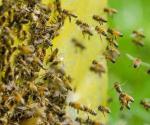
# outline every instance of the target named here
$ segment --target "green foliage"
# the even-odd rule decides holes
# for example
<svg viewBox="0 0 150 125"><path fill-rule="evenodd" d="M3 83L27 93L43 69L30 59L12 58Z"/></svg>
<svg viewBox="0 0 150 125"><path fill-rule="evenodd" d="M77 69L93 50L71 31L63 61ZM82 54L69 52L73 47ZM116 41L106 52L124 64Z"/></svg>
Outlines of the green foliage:
<svg viewBox="0 0 150 125"><path fill-rule="evenodd" d="M121 119L119 115L120 114L123 114L124 117L122 118L126 124L127 125L139 125L150 124L150 115L139 103L141 99L146 98L150 98L150 84L149 86L150 79L150 75L146 74L147 68L145 67L140 67L139 69L135 69L132 67L132 63L124 54L129 53L134 56L137 57L141 58L144 62L150 63L149 57L150 53L150 28L149 30L150 24L149 22L150 18L149 14L150 12L149 5L150 1L146 0L109 0L109 6L110 6L119 10L118 14L113 17L110 22L111 27L115 27L121 31L123 32L124 36L123 38L119 40L119 48L121 52L121 54L120 58L115 65L111 64L109 64L109 85L110 87L108 91L110 96L112 96L114 100L112 104L111 103L112 112L113 112L111 116L110 117L110 121L109 121L111 125L117 125L117 121ZM131 111L125 111L122 113L119 111L119 107L118 105L119 103L115 91L111 91L113 84L116 80L122 83L123 85L122 87L131 94L135 98L135 102L131 107ZM140 29L142 27L146 36L145 42L145 46L140 48L141 47L136 47L131 41L131 35L132 31L136 29Z"/></svg>

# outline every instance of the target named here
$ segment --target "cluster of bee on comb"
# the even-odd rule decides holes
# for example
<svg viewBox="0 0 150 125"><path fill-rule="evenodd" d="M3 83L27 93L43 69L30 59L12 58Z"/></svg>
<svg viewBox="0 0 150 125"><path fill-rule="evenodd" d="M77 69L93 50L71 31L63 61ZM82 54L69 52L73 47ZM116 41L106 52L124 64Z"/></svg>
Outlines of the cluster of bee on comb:
<svg viewBox="0 0 150 125"><path fill-rule="evenodd" d="M23 121L34 118L39 118L37 125L73 125L75 120L78 124L97 125L104 125L101 122L93 120L89 118L85 119L78 117L73 121L71 117L66 114L66 106L70 106L78 111L82 111L90 114L96 117L97 112L84 105L77 102L70 102L67 105L67 98L68 92L72 90L71 81L72 83L72 77L66 73L62 66L63 58L59 56L59 49L53 49L53 45L52 40L59 35L59 31L64 24L65 19L69 19L70 23L75 18L75 24L80 27L83 36L88 35L89 40L94 34L94 30L99 35L102 40L102 36L109 42L103 55L104 55L106 59L114 63L120 54L118 47L117 38L123 36L121 32L111 28L105 29L103 25L108 22L106 19L98 15L93 15L92 19L100 24L95 27L93 31L91 26L85 22L78 19L78 16L65 9L62 9L60 0L55 0L52 4L54 5L45 5L41 3L41 0L10 0L12 1L3 0L0 9L0 83L0 125L20 125ZM121 111L125 107L130 109L130 102L134 102L134 99L126 93L122 91L120 85L115 84L115 88L119 96L119 100L121 104ZM90 69L93 72L100 75L106 71L102 64L98 60L93 60ZM73 38L72 43L81 50L85 50L87 48L77 40L79 39ZM109 113L112 111L107 107L100 105L96 110L100 111L105 117L105 113ZM104 8L104 12L111 16L117 13L117 10L112 8ZM143 100L139 103L147 110L150 108L149 103ZM134 31L135 36L141 37L135 40L140 40L146 36L138 32ZM50 48L52 53L46 53L46 50Z"/></svg>

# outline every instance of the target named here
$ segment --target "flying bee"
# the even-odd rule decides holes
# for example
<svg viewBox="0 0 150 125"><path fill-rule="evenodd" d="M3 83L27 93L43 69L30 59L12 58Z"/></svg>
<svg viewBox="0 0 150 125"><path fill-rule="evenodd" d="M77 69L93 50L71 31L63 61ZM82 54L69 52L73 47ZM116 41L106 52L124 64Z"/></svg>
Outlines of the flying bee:
<svg viewBox="0 0 150 125"><path fill-rule="evenodd" d="M150 109L150 102L146 100L141 100L140 103L147 111Z"/></svg>
<svg viewBox="0 0 150 125"><path fill-rule="evenodd" d="M132 42L136 45L142 47L144 46L144 41L139 39L133 39Z"/></svg>
<svg viewBox="0 0 150 125"><path fill-rule="evenodd" d="M107 37L107 34L104 29L97 26L96 25L95 29L98 34L99 34L101 39L102 39L101 36L102 35L106 37Z"/></svg>
<svg viewBox="0 0 150 125"><path fill-rule="evenodd" d="M143 32L141 31L135 30L132 32L133 36L143 38L145 38L145 36Z"/></svg>
<svg viewBox="0 0 150 125"><path fill-rule="evenodd" d="M99 111L103 113L104 117L106 112L107 113L109 113L107 114L111 113L111 110L107 107L105 107L101 105L99 105L98 108Z"/></svg>
<svg viewBox="0 0 150 125"><path fill-rule="evenodd" d="M121 55L120 54L119 50L116 49L116 48L109 46L107 46L106 51L102 54L105 56L106 60L108 60L112 62L113 63L115 63L117 58Z"/></svg>
<svg viewBox="0 0 150 125"><path fill-rule="evenodd" d="M96 116L98 114L96 112L88 107L77 102L70 102L69 105L70 106L76 109L77 109L78 113L79 111L79 110L89 113L92 115Z"/></svg>
<svg viewBox="0 0 150 125"><path fill-rule="evenodd" d="M71 17L76 18L77 18L77 15L76 15L72 13L67 10L63 9L62 13L66 16L68 16L70 23L71 21Z"/></svg>
<svg viewBox="0 0 150 125"><path fill-rule="evenodd" d="M80 26L81 28L86 27L90 27L89 24L86 23L82 21L77 19L76 21L76 25Z"/></svg>
<svg viewBox="0 0 150 125"><path fill-rule="evenodd" d="M87 48L76 39L74 38L73 37L72 42L76 47L81 49L82 50L86 49Z"/></svg>
<svg viewBox="0 0 150 125"><path fill-rule="evenodd" d="M111 15L115 14L119 12L115 9L113 8L104 8L104 12L108 14L109 16L113 16Z"/></svg>
<svg viewBox="0 0 150 125"><path fill-rule="evenodd" d="M130 103L133 102L134 102L134 98L126 93L121 93L119 96L119 100L121 104L120 110L123 110L125 106L127 109L130 109Z"/></svg>
<svg viewBox="0 0 150 125"><path fill-rule="evenodd" d="M121 86L117 81L114 85L115 90L119 93L119 94L123 92Z"/></svg>
<svg viewBox="0 0 150 125"><path fill-rule="evenodd" d="M147 72L147 74L150 74L150 69L148 69Z"/></svg>
<svg viewBox="0 0 150 125"><path fill-rule="evenodd" d="M102 17L101 17L97 15L93 15L93 20L97 21L97 23L98 21L100 25L103 25L103 23L107 23L107 20Z"/></svg>
<svg viewBox="0 0 150 125"><path fill-rule="evenodd" d="M116 61L116 59L112 58L112 56L106 52L104 52L103 55L105 58L107 60L112 61L110 62L115 63Z"/></svg>
<svg viewBox="0 0 150 125"><path fill-rule="evenodd" d="M109 42L110 46L115 46L117 49L119 45L118 46L118 42L110 37L106 37L106 40Z"/></svg>
<svg viewBox="0 0 150 125"><path fill-rule="evenodd" d="M82 31L83 36L85 36L86 33L88 35L88 39L90 39L90 36L93 36L93 34L91 30L89 29L91 28L83 28Z"/></svg>
<svg viewBox="0 0 150 125"><path fill-rule="evenodd" d="M126 54L126 55L129 59L133 61L133 66L134 68L138 68L142 65L148 67L150 67L150 64L143 62L142 61L140 58L136 58L130 55L131 54Z"/></svg>
<svg viewBox="0 0 150 125"><path fill-rule="evenodd" d="M120 32L116 30L108 28L107 31L108 33L112 35L115 39L118 37L123 37L123 34Z"/></svg>
<svg viewBox="0 0 150 125"><path fill-rule="evenodd" d="M91 65L90 70L94 72L99 74L101 77L101 74L106 72L105 69L102 64L95 60L92 61L92 67Z"/></svg>

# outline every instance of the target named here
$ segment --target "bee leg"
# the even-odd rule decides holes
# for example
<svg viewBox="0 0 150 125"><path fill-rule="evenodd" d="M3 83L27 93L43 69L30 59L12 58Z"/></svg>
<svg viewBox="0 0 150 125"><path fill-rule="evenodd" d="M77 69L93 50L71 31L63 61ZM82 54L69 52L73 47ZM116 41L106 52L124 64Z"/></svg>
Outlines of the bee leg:
<svg viewBox="0 0 150 125"><path fill-rule="evenodd" d="M127 103L126 107L129 111L130 109L130 105L128 104Z"/></svg>
<svg viewBox="0 0 150 125"><path fill-rule="evenodd" d="M69 16L69 21L71 24L71 16Z"/></svg>
<svg viewBox="0 0 150 125"><path fill-rule="evenodd" d="M120 109L120 111L123 111L124 107L125 106L121 106Z"/></svg>
<svg viewBox="0 0 150 125"><path fill-rule="evenodd" d="M100 37L101 41L103 41L102 38L101 34Z"/></svg>

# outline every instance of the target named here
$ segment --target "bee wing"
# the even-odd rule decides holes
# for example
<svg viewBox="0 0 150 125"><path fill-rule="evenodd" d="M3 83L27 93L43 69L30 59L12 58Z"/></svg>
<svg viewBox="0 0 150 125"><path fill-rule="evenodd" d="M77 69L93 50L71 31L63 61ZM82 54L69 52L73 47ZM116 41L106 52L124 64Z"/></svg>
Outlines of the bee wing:
<svg viewBox="0 0 150 125"><path fill-rule="evenodd" d="M150 69L150 64L145 62L143 62L140 64L146 67L149 67Z"/></svg>
<svg viewBox="0 0 150 125"><path fill-rule="evenodd" d="M149 63L141 62L141 65L147 67L149 67L150 69L150 64ZM127 57L131 60L135 60L136 58L130 55L131 54L126 54Z"/></svg>
<svg viewBox="0 0 150 125"><path fill-rule="evenodd" d="M137 59L136 58L127 53L126 55L129 59L133 61L133 60Z"/></svg>

